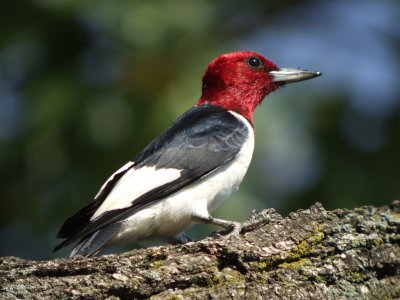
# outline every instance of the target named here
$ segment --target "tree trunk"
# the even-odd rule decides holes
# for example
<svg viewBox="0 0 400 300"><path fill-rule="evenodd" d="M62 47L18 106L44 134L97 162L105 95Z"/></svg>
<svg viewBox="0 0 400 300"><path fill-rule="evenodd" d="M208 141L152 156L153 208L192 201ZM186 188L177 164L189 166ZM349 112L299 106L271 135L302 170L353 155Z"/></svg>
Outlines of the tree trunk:
<svg viewBox="0 0 400 300"><path fill-rule="evenodd" d="M12 257L0 257L0 299L137 299L151 297L155 299L205 299L209 298L224 299L300 299L304 298L325 299L387 299L400 297L400 201L395 201L389 206L378 208L369 206L350 210L340 209L328 212L318 203L308 209L295 212L284 218L271 209L252 214L240 236L227 239L211 238L182 245L170 245L137 250L122 254L91 258L59 259L48 261L30 261Z"/></svg>

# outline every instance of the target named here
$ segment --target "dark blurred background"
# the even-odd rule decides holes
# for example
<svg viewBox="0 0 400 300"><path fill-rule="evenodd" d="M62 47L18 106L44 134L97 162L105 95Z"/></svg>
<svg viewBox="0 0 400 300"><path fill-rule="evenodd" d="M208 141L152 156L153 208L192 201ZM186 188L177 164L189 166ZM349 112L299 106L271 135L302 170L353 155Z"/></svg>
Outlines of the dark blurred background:
<svg viewBox="0 0 400 300"><path fill-rule="evenodd" d="M1 0L0 5L0 255L11 255L35 259L44 259L65 255L65 251L52 255L51 250L58 241L54 238L64 219L89 202L107 178L199 98L203 71L211 60L223 53L239 50L251 50L260 52L282 67L300 67L324 72L320 78L288 86L267 97L255 116L257 138L253 162L239 191L221 206L215 215L232 220L244 220L252 210L273 207L283 214L321 201L327 209L386 204L400 197L400 2L396 0L286 1L180 1L115 1L39 0L31 1ZM189 231L191 236L201 238L217 228L200 225Z"/></svg>

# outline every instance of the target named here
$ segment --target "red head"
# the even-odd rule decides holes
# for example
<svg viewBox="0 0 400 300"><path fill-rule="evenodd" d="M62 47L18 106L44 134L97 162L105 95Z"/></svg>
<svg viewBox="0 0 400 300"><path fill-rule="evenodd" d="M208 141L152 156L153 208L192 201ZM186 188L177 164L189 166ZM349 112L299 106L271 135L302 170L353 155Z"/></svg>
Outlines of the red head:
<svg viewBox="0 0 400 300"><path fill-rule="evenodd" d="M265 96L279 87L286 83L307 79L320 75L320 72L312 72L295 69L280 69L273 63L258 53L247 51L240 51L221 55L210 63L207 68L203 77L202 95L197 105L209 103L215 105L221 106L225 108L240 113L252 123L254 110L263 100Z"/></svg>

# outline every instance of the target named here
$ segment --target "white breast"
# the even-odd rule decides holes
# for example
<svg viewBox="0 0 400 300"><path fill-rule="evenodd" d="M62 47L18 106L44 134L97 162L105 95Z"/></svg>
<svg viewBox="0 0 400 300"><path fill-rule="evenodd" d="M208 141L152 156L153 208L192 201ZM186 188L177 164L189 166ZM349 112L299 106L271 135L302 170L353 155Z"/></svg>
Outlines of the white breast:
<svg viewBox="0 0 400 300"><path fill-rule="evenodd" d="M159 202L134 214L124 221L124 229L113 240L128 240L132 241L152 237L172 237L184 230L193 223L192 214L207 216L223 202L232 192L237 190L248 168L252 157L254 146L254 132L252 127L248 121L242 116L234 112L231 112L234 116L246 125L249 131L248 137L235 159L224 166L215 170L212 174L209 174L204 178L188 186Z"/></svg>

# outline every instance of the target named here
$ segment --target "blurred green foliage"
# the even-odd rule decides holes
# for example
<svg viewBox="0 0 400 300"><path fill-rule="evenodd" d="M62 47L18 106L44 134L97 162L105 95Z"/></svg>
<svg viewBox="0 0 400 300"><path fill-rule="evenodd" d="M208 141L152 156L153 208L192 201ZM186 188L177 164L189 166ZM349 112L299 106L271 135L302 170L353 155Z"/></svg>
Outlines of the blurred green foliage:
<svg viewBox="0 0 400 300"><path fill-rule="evenodd" d="M399 155L400 151L400 127L399 91L380 76L371 78L388 93L376 96L389 113L375 114L364 111L351 104L358 94L346 85L354 75L351 62L340 66L340 48L333 56L321 50L331 37L332 25L319 26L323 20L321 5L311 1L230 1L112 1L37 0L33 1L3 0L0 4L0 244L0 255L13 255L32 258L49 258L51 249L56 243L55 236L64 219L91 200L105 179L142 148L183 112L194 104L200 95L202 73L209 61L222 53L238 50L272 50L265 54L279 65L295 67L305 62L314 62L301 67L325 68L323 77L285 89L270 97L256 113L257 145L252 166L240 190L217 211L217 215L230 219L244 219L252 209L275 207L283 214L319 201L328 208L386 204L399 197L400 189ZM392 55L382 54L389 62L378 59L384 65L399 65L399 35L388 35L383 43ZM198 238L211 230L203 226L190 233ZM386 16L366 14L379 24ZM383 1L379 5L398 8L393 2ZM346 50L348 40L339 38L339 45ZM311 44L314 51L303 51L301 45ZM329 75L335 72L341 67L340 80ZM363 19L354 18L354 24L363 27ZM307 52L313 59L307 60L298 55ZM366 66L370 62L359 56L360 62ZM360 44L365 43L357 35L352 37ZM339 5L345 6L355 1L342 1ZM366 89L367 85L360 84L356 91ZM373 8L377 1L366 1ZM396 28L394 18L388 26ZM319 40L306 38L314 34ZM306 10L314 13L305 18ZM285 40L285 47L278 47ZM333 65L326 65L328 59Z"/></svg>

